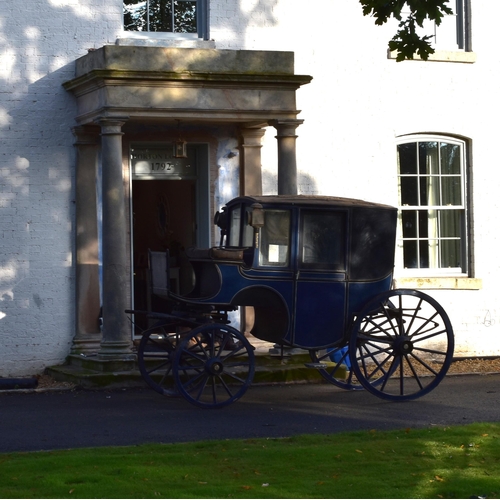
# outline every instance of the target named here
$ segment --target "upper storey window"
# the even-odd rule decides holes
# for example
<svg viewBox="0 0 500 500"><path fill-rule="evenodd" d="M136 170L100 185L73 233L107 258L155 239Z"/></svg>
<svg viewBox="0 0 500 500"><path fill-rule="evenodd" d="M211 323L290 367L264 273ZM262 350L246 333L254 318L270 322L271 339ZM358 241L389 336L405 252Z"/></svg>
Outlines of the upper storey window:
<svg viewBox="0 0 500 500"><path fill-rule="evenodd" d="M423 24L423 28L418 28L418 35L422 35L430 36L429 42L435 50L460 51L471 51L470 34L469 30L470 26L470 0L450 0L447 6L454 12L444 16L439 26L433 21L426 19Z"/></svg>
<svg viewBox="0 0 500 500"><path fill-rule="evenodd" d="M204 28L205 22L206 0L124 0L124 27L125 31L166 33L171 33L187 35L191 34L201 38L205 37L206 31Z"/></svg>

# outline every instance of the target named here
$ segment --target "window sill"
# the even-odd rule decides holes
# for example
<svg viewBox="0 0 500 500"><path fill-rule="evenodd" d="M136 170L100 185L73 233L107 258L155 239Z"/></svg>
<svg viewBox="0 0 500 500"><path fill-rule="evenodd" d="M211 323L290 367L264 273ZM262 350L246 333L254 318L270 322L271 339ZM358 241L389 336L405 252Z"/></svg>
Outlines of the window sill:
<svg viewBox="0 0 500 500"><path fill-rule="evenodd" d="M211 49L215 48L215 42L212 40L202 40L194 35L185 37L162 34L164 36L160 36L156 33L141 33L141 34L126 32L124 36L116 39L116 45L125 46L167 47L184 48Z"/></svg>
<svg viewBox="0 0 500 500"><path fill-rule="evenodd" d="M480 290L482 287L482 280L477 278L454 277L431 277L427 278L423 277L417 278L406 278L403 277L394 279L394 288L434 289L463 290Z"/></svg>
<svg viewBox="0 0 500 500"><path fill-rule="evenodd" d="M472 52L458 51L436 50L434 54L430 54L427 61L432 62L442 62L463 63L467 63L471 64L476 62L476 53ZM388 51L388 59L396 59L397 55L396 51ZM416 53L413 60L418 61L423 61Z"/></svg>

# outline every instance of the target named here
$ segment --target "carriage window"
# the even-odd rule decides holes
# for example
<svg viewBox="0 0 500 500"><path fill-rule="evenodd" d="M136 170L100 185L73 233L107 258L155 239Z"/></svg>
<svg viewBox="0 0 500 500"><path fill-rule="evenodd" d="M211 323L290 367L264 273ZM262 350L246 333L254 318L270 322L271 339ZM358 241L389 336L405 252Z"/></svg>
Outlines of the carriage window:
<svg viewBox="0 0 500 500"><path fill-rule="evenodd" d="M253 244L253 239L254 231L252 226L247 223L248 219L247 213L252 210L248 207L245 208L243 221L241 216L242 212L241 205L239 205L231 209L229 217L229 236L227 245L231 247L251 247ZM242 236L242 241L239 240ZM243 231L241 230L243 225Z"/></svg>
<svg viewBox="0 0 500 500"><path fill-rule="evenodd" d="M233 247L238 247L240 238L241 218L241 207L239 205L231 209L230 213L229 236L228 246Z"/></svg>
<svg viewBox="0 0 500 500"><path fill-rule="evenodd" d="M244 221L243 222L244 225L243 230L243 237L242 246L245 247L252 247L253 245L254 233L254 228L249 224L248 223L249 217L248 215L250 211L251 213L251 208L247 206L246 209L246 216Z"/></svg>
<svg viewBox="0 0 500 500"><path fill-rule="evenodd" d="M264 226L260 229L260 242L259 265L264 266L275 266L284 267L288 265L289 261L290 233L290 212L281 210L266 210Z"/></svg>
<svg viewBox="0 0 500 500"><path fill-rule="evenodd" d="M345 270L345 214L341 212L311 211L302 213L302 219L300 251L300 267L333 270Z"/></svg>

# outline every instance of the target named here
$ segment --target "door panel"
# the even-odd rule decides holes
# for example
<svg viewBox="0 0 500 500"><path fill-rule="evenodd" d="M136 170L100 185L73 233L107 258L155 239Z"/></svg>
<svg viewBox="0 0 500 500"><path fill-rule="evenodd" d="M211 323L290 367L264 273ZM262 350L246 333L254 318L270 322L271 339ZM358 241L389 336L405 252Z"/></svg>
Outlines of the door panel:
<svg viewBox="0 0 500 500"><path fill-rule="evenodd" d="M299 279L296 284L295 335L294 344L306 348L315 348L328 345L342 338L345 326L346 282L324 281L316 281Z"/></svg>

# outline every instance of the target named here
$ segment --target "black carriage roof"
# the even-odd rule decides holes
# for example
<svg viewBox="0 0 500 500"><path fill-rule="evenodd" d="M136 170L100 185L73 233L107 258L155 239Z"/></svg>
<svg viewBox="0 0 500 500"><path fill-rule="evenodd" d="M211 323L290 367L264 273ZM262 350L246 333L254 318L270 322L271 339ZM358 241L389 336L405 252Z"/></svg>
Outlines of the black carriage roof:
<svg viewBox="0 0 500 500"><path fill-rule="evenodd" d="M326 206L352 208L369 208L387 210L397 210L394 206L370 202L363 200L348 198L328 196L318 195L264 195L260 196L243 196L235 198L226 204L231 205L239 202L267 204L274 204L306 206Z"/></svg>

